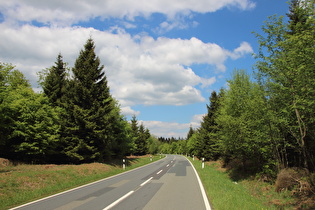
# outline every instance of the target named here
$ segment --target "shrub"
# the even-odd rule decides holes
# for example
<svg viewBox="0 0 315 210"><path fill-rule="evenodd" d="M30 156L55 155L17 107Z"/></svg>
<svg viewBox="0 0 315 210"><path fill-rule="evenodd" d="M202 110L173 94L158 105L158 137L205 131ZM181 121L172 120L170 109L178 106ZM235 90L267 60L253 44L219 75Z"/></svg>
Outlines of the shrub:
<svg viewBox="0 0 315 210"><path fill-rule="evenodd" d="M313 190L314 186L312 183L312 176L307 169L291 168L288 168L281 170L277 177L275 184L276 190L278 192L280 192L284 190L292 190L292 193L296 195L305 195L307 196L313 194Z"/></svg>

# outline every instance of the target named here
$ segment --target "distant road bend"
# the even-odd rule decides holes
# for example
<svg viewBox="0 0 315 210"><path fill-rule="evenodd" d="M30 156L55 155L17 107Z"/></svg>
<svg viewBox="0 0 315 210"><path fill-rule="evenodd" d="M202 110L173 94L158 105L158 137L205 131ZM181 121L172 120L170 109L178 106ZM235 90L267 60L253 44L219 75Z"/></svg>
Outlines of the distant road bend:
<svg viewBox="0 0 315 210"><path fill-rule="evenodd" d="M177 155L168 155L167 157L148 165L111 177L86 185L20 206L12 209L27 210L67 210L71 209L80 210L130 210L134 209L155 210L166 210L170 209L191 210L212 210L202 185L196 171L189 161L185 157Z"/></svg>

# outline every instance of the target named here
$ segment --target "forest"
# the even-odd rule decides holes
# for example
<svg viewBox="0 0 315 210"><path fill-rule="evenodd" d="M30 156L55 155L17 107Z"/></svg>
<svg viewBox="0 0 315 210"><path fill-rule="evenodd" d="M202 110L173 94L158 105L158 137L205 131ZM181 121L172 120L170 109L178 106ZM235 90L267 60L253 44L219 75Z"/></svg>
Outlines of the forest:
<svg viewBox="0 0 315 210"><path fill-rule="evenodd" d="M192 155L209 160L222 160L226 164L232 163L251 172L273 177L282 169L292 167L304 168L310 171L315 171L315 33L314 4L312 0L304 1L292 0L286 22L285 17L271 16L262 27L263 34L256 34L260 48L258 53L254 55L257 63L253 66L253 74L249 74L247 70L236 69L228 82L228 88L212 92L207 107L207 112L203 118L200 127L196 129L190 128L186 139L154 137L143 124L139 125L135 115L129 123L121 113L118 101L111 95L104 68L94 50L95 46L93 39L89 38L77 58L73 68L68 68L60 53L57 57L55 65L43 70L39 75L42 92L36 93L22 73L11 64L0 63L0 156L12 160L36 163L70 163L103 162L109 159L132 154L137 155L160 153L172 153Z"/></svg>
<svg viewBox="0 0 315 210"><path fill-rule="evenodd" d="M140 155L147 154L148 152L155 153L152 149L152 145L155 140L143 125L139 125L135 116L129 123L120 112L119 104L111 95L107 83L107 79L99 58L95 53L95 43L90 37L87 41L76 60L73 68L69 69L63 59L62 54L58 55L54 66L46 69L39 73L39 82L43 90L41 93L34 92L28 81L20 71L10 64L0 63L0 153L2 158L7 158L13 161L21 161L31 163L70 163L75 164L107 160L124 156L129 154Z"/></svg>

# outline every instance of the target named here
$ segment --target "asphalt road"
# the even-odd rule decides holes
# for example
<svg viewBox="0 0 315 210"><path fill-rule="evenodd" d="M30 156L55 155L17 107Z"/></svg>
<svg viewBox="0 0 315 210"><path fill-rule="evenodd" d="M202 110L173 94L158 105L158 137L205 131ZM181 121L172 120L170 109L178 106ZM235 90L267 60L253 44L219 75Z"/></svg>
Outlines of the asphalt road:
<svg viewBox="0 0 315 210"><path fill-rule="evenodd" d="M161 210L176 209L185 210L196 210L211 209L208 200L205 195L204 191L193 167L185 157L177 155L168 155L167 157L148 165L96 182L42 199L25 205L14 208L21 210L48 210L52 209L61 210L67 210L71 209L80 210L105 210L109 209L118 210L131 210L136 209Z"/></svg>

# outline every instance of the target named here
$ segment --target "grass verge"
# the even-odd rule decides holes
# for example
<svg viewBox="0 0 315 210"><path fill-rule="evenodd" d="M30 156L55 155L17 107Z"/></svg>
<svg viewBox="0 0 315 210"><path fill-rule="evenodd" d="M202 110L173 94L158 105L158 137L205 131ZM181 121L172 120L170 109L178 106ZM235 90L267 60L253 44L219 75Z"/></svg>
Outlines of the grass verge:
<svg viewBox="0 0 315 210"><path fill-rule="evenodd" d="M35 200L60 192L82 185L106 178L132 169L151 163L150 156L143 156L141 157L130 157L126 159L126 169L123 170L121 161L113 161L109 163L101 164L103 163L95 163L76 165L29 165L23 164L15 166L10 165L8 166L0 166L0 210L5 209ZM153 156L153 161L159 160L161 156Z"/></svg>
<svg viewBox="0 0 315 210"><path fill-rule="evenodd" d="M247 187L241 183L235 182L231 180L227 172L220 171L212 164L205 164L205 168L202 168L201 161L197 160L192 161L192 158L188 158L193 164L196 169L203 184L210 202L212 208L221 210L240 209L252 210L263 209L277 209L274 205L265 204L264 201L251 194Z"/></svg>

